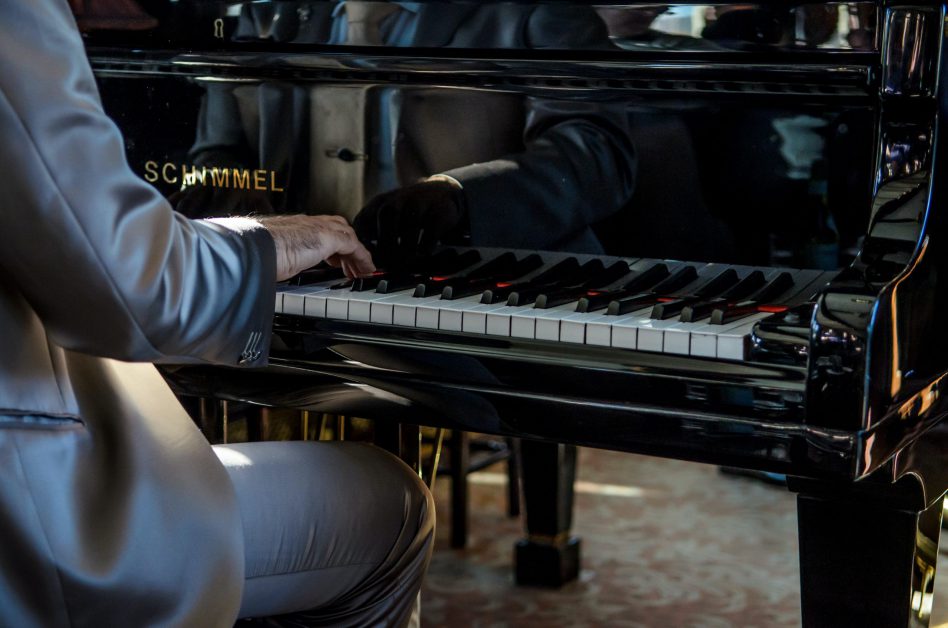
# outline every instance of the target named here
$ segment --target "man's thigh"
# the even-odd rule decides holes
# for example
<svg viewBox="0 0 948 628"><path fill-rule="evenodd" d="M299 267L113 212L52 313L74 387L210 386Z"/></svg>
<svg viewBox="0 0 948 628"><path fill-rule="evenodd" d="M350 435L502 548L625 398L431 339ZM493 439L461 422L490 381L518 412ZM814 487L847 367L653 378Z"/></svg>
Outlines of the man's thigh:
<svg viewBox="0 0 948 628"><path fill-rule="evenodd" d="M434 513L430 496L418 477L403 463L380 449L355 442L255 442L214 447L228 471L235 487L243 523L246 553L246 583L240 617L274 615L334 606L355 608L360 604L376 603L380 597L415 596L407 590L419 584L430 549Z"/></svg>

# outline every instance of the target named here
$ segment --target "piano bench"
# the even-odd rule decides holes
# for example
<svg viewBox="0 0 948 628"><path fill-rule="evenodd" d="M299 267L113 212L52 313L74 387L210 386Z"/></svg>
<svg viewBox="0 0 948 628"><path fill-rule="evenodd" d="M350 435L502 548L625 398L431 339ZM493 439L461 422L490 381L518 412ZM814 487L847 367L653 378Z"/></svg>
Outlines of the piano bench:
<svg viewBox="0 0 948 628"><path fill-rule="evenodd" d="M507 512L509 517L517 517L520 513L520 476L519 439L475 435L459 430L451 430L447 443L447 460L438 468L438 476L451 478L451 531L450 544L452 548L460 549L466 547L468 535L468 514L469 506L468 475L502 461L506 461L507 487Z"/></svg>

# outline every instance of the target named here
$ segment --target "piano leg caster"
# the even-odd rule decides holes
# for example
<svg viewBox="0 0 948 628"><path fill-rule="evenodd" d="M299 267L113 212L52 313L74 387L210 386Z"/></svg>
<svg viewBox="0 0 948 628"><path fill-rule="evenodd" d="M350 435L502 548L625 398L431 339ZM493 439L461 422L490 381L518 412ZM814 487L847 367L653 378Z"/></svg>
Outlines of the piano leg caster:
<svg viewBox="0 0 948 628"><path fill-rule="evenodd" d="M517 585L559 587L577 578L579 573L581 540L577 537L570 537L564 540L551 539L547 540L533 539L526 539L518 541L515 547L515 576Z"/></svg>
<svg viewBox="0 0 948 628"><path fill-rule="evenodd" d="M868 628L913 628L929 626L943 503L943 497L925 510L911 507L905 499L895 502L838 488L829 490L819 483L791 481L791 489L798 492L802 614L804 627L857 626Z"/></svg>

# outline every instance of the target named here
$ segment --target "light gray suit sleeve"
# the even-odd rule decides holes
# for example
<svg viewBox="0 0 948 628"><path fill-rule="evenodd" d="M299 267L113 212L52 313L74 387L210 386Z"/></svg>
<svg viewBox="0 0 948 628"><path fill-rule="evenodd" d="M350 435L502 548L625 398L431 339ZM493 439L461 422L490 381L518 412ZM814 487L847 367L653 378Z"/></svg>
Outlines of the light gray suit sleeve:
<svg viewBox="0 0 948 628"><path fill-rule="evenodd" d="M175 213L159 193L129 170L120 131L104 113L76 25L65 0L48 0L41 2L0 2L0 197L0 270L12 279L44 323L52 339L66 348L125 360L144 361L203 361L228 364L261 364L266 360L273 309L275 255L272 239L264 229L248 228L243 234L218 224L188 220Z"/></svg>

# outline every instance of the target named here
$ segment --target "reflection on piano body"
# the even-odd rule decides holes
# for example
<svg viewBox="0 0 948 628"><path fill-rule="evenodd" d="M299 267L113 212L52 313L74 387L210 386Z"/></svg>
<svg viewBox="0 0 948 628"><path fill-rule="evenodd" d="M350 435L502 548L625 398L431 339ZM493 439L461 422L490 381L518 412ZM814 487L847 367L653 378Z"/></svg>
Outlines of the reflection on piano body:
<svg viewBox="0 0 948 628"><path fill-rule="evenodd" d="M417 251L410 236L379 247L380 273L351 282L318 267L276 289L272 367L256 372L188 368L168 375L181 392L385 420L511 435L559 445L524 444L561 479L575 443L785 473L799 497L803 615L805 625L927 625L946 473L941 461L948 336L940 327L948 293L939 282L946 270L943 134L937 124L945 106L944 6L881 2L745 4L428 2L424 3L143 1L132 16L79 15L107 109L125 132L130 163L187 214L305 211L355 217L372 199L444 173L463 185L464 217L433 250ZM552 560L545 568L566 573L570 552L568 500L532 520L519 559ZM371 7L383 9L372 23L353 30L346 16ZM527 501L541 477L527 473Z"/></svg>

